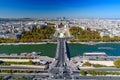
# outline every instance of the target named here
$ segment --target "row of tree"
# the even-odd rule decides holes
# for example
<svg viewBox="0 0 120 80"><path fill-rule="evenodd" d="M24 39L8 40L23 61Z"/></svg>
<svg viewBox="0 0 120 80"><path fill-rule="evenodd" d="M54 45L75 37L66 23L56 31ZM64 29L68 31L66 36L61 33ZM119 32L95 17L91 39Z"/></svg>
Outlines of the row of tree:
<svg viewBox="0 0 120 80"><path fill-rule="evenodd" d="M80 73L81 75L85 75L89 74L94 76L97 75L120 75L120 72L116 72L108 71L110 72L104 71L100 71L90 70L84 71L86 70L81 70Z"/></svg>
<svg viewBox="0 0 120 80"><path fill-rule="evenodd" d="M38 73L40 71L36 71L24 70L15 70L9 69L11 70L0 70L0 73Z"/></svg>
<svg viewBox="0 0 120 80"><path fill-rule="evenodd" d="M96 67L109 67L109 66L98 64L92 64L88 62L83 63L83 66L87 66L87 67L91 66Z"/></svg>
<svg viewBox="0 0 120 80"><path fill-rule="evenodd" d="M2 62L1 61L0 66L2 65L3 66L14 64L15 66L15 64L22 65L35 65L33 61L31 60L28 61L30 62Z"/></svg>

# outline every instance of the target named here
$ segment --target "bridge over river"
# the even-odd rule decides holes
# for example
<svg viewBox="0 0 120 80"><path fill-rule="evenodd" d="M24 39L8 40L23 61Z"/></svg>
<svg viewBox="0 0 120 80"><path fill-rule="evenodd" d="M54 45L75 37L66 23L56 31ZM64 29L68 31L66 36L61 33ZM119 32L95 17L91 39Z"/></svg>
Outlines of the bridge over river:
<svg viewBox="0 0 120 80"><path fill-rule="evenodd" d="M68 52L66 46L67 42L66 44L67 38L58 38L57 42L58 40L58 42L57 46L55 59L51 65L50 67L50 71L51 75L50 73L51 77L52 77L56 79L56 78L65 79L71 79L72 78L71 73L72 73L69 65L69 59L67 55L68 55Z"/></svg>

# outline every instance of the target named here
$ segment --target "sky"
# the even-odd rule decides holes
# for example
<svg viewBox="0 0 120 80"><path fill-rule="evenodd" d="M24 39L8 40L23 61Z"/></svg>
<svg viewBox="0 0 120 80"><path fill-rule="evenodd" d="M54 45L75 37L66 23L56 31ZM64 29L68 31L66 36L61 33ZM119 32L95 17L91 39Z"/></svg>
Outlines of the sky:
<svg viewBox="0 0 120 80"><path fill-rule="evenodd" d="M91 18L120 18L120 0L0 0L0 17L3 18L17 18L28 17L33 18L33 17L37 18L44 17L74 17Z"/></svg>

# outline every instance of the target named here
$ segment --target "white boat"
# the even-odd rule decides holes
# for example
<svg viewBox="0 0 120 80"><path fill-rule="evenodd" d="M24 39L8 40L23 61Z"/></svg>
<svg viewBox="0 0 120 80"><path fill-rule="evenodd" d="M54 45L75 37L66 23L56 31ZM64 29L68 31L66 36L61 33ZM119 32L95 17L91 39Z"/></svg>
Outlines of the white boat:
<svg viewBox="0 0 120 80"><path fill-rule="evenodd" d="M106 56L108 55L104 52L87 52L82 55L84 56Z"/></svg>
<svg viewBox="0 0 120 80"><path fill-rule="evenodd" d="M95 43L93 42L89 42L86 44L91 45L95 45Z"/></svg>
<svg viewBox="0 0 120 80"><path fill-rule="evenodd" d="M100 47L97 49L102 49L109 50L113 50L115 48L109 47Z"/></svg>

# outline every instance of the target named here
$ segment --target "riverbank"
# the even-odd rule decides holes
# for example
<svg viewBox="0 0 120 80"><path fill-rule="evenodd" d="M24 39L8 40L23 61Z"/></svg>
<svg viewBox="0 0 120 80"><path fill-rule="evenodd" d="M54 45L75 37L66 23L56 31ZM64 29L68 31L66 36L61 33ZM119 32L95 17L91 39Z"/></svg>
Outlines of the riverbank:
<svg viewBox="0 0 120 80"><path fill-rule="evenodd" d="M109 44L114 43L112 44L116 43L114 44L120 44L120 41L114 42L70 42L68 41L69 44L83 44L90 45L103 44Z"/></svg>
<svg viewBox="0 0 120 80"><path fill-rule="evenodd" d="M26 43L22 42L18 42L20 43L0 43L0 45L25 45L38 44L57 44L57 42L24 42Z"/></svg>
<svg viewBox="0 0 120 80"><path fill-rule="evenodd" d="M7 62L29 62L31 60L34 62L40 62L40 60L42 60L52 62L54 58L53 58L46 56L40 56L39 58L35 59L4 59L0 58L0 61Z"/></svg>
<svg viewBox="0 0 120 80"><path fill-rule="evenodd" d="M37 44L57 44L57 42L19 42L17 43L0 43L0 45L24 45ZM73 42L67 41L68 44L83 44L90 45L103 44L109 44L114 43L112 44L116 43L114 44L120 44L120 41L112 42Z"/></svg>

